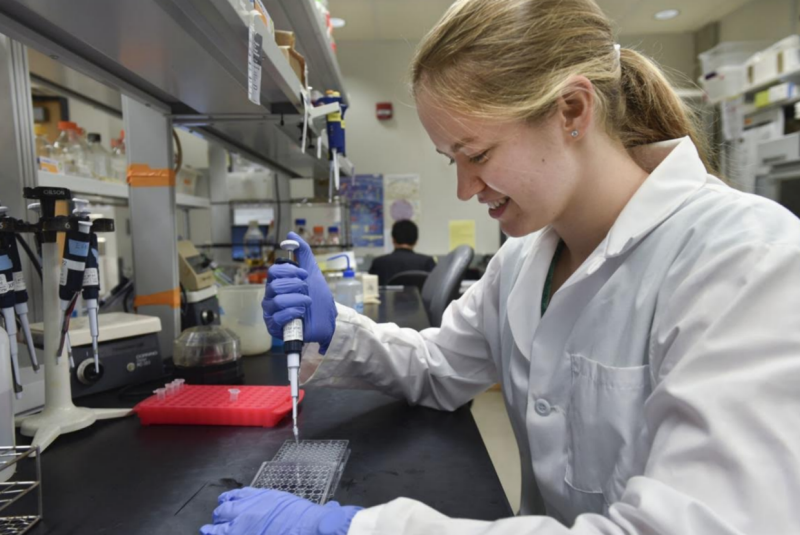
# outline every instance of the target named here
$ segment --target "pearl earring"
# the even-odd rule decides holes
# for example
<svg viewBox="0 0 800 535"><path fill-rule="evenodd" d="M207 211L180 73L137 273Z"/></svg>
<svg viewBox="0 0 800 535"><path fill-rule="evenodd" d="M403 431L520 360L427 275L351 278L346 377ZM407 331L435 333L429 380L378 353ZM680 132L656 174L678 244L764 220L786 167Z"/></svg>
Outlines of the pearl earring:
<svg viewBox="0 0 800 535"><path fill-rule="evenodd" d="M577 138L579 134L578 130L573 130L570 134L573 138Z"/></svg>

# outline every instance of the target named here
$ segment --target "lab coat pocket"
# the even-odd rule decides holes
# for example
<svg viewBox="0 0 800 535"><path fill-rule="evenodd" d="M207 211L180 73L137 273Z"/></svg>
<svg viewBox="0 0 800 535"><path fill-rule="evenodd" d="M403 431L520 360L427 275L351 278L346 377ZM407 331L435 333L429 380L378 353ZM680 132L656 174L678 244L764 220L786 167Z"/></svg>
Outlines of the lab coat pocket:
<svg viewBox="0 0 800 535"><path fill-rule="evenodd" d="M567 412L568 422L566 483L575 490L590 493L603 493L606 503L612 503L618 499L628 479L642 472L644 461L636 454L636 448L645 433L644 404L650 392L650 365L620 368L607 366L579 355L570 355L572 380L569 406Z"/></svg>

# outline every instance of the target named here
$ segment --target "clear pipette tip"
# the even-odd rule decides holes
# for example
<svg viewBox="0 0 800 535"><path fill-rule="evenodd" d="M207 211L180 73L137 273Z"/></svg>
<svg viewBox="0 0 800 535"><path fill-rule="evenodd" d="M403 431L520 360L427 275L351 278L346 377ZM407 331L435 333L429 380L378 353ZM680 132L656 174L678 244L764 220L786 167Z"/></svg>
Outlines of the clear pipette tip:
<svg viewBox="0 0 800 535"><path fill-rule="evenodd" d="M297 425L297 414L298 398L295 396L292 397L293 404L293 408L292 412L293 418L293 432L296 443L299 443L299 429Z"/></svg>
<svg viewBox="0 0 800 535"><path fill-rule="evenodd" d="M95 367L95 371L98 375L100 373L99 366L99 356L98 341L97 337L92 337L92 344L94 363Z"/></svg>

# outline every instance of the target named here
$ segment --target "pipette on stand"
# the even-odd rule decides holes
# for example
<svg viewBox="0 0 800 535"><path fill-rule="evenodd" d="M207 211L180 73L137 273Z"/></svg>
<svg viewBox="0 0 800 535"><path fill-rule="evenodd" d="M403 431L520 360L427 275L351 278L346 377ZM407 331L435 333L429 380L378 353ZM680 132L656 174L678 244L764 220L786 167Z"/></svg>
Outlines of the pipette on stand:
<svg viewBox="0 0 800 535"><path fill-rule="evenodd" d="M4 237L0 252L0 310L4 319L5 327L10 343L10 351L12 371L13 386L17 399L21 399L23 388L21 382L18 360L18 351L16 319L14 311L15 299L15 294L13 286L13 265L10 257L8 253L7 241L8 237Z"/></svg>
<svg viewBox="0 0 800 535"><path fill-rule="evenodd" d="M40 368L38 361L30 327L28 316L28 297L27 289L22 270L21 260L16 240L12 237L10 240L10 246L9 251L13 266L13 271L15 295L15 310L20 322L27 346L30 358L34 372L38 372Z"/></svg>
<svg viewBox="0 0 800 535"><path fill-rule="evenodd" d="M292 400L293 432L296 442L299 442L299 429L297 423L297 412L299 396L299 377L300 357L302 350L304 334L303 329L303 320L298 318L285 325L283 330L284 350L287 356L287 364ZM279 264L286 263L290 263L296 266L299 265L293 260L294 252L299 246L299 242L292 240L286 240L281 243L281 249L290 253L290 258L280 258L275 261Z"/></svg>
<svg viewBox="0 0 800 535"><path fill-rule="evenodd" d="M0 240L5 240L5 248L12 263L13 277L12 287L15 295L15 303L14 307L16 314L19 319L26 342L29 354L34 372L38 372L40 368L32 338L28 316L28 295L23 273L18 247L14 234L9 234L4 236L0 235ZM8 207L0 205L0 218L8 218Z"/></svg>
<svg viewBox="0 0 800 535"><path fill-rule="evenodd" d="M98 249L98 239L96 233L90 233L90 252L87 258L83 281L83 298L87 307L95 368L95 372L99 375L99 357L98 340L99 336L98 315L98 300L100 288L99 284L98 261L99 252Z"/></svg>
<svg viewBox="0 0 800 535"><path fill-rule="evenodd" d="M76 206L73 213L78 216L77 226L72 226L66 233L60 279L59 294L61 309L63 313L62 320L62 331L57 353L57 358L62 354L68 333L70 318L75 306L77 298L82 289L84 273L86 262L90 247L90 231L92 223L86 215L88 202L80 199L72 199Z"/></svg>

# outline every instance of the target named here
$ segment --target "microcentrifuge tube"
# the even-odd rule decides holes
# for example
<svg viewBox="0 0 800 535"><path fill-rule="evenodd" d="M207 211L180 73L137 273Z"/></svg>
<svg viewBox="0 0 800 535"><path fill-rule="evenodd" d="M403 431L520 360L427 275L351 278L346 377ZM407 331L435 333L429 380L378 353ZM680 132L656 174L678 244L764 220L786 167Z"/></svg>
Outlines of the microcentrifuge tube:
<svg viewBox="0 0 800 535"><path fill-rule="evenodd" d="M239 389L229 389L230 397L230 401L233 402L237 402L240 391Z"/></svg>
<svg viewBox="0 0 800 535"><path fill-rule="evenodd" d="M155 395L156 393L158 400L162 401L165 400L166 396L166 389L164 388L160 388L153 391Z"/></svg>

